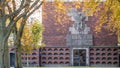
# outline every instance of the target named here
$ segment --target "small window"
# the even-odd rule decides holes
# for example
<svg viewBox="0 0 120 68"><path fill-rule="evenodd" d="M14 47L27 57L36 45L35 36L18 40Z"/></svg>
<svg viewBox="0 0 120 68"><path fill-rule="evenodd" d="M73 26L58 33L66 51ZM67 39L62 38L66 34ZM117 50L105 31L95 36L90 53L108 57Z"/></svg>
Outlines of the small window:
<svg viewBox="0 0 120 68"><path fill-rule="evenodd" d="M103 61L102 64L106 64L107 63Z"/></svg>
<svg viewBox="0 0 120 68"><path fill-rule="evenodd" d="M67 60L69 60L69 57L64 58Z"/></svg>
<svg viewBox="0 0 120 68"><path fill-rule="evenodd" d="M50 49L49 47L48 51L52 51L51 47Z"/></svg>
<svg viewBox="0 0 120 68"><path fill-rule="evenodd" d="M69 53L64 54L67 55L69 55Z"/></svg>
<svg viewBox="0 0 120 68"><path fill-rule="evenodd" d="M102 60L106 60L106 57L103 57Z"/></svg>
<svg viewBox="0 0 120 68"><path fill-rule="evenodd" d="M32 60L36 60L38 58L34 57L33 56Z"/></svg>
<svg viewBox="0 0 120 68"><path fill-rule="evenodd" d="M94 51L93 47L92 49L91 47L90 51Z"/></svg>
<svg viewBox="0 0 120 68"><path fill-rule="evenodd" d="M102 53L102 56L105 56L105 53Z"/></svg>
<svg viewBox="0 0 120 68"><path fill-rule="evenodd" d="M93 60L92 62L91 60L90 64L94 64Z"/></svg>
<svg viewBox="0 0 120 68"><path fill-rule="evenodd" d="M114 50L113 48L113 51L117 51L116 47Z"/></svg>
<svg viewBox="0 0 120 68"><path fill-rule="evenodd" d="M115 56L116 56L119 54L117 53L112 54Z"/></svg>
<svg viewBox="0 0 120 68"><path fill-rule="evenodd" d="M56 49L55 47L54 51L58 51L57 47Z"/></svg>
<svg viewBox="0 0 120 68"><path fill-rule="evenodd" d="M46 57L42 57L42 60L46 60Z"/></svg>
<svg viewBox="0 0 120 68"><path fill-rule="evenodd" d="M110 56L113 54L109 53L106 55Z"/></svg>
<svg viewBox="0 0 120 68"><path fill-rule="evenodd" d="M61 57L60 56L60 60L63 60L65 58Z"/></svg>
<svg viewBox="0 0 120 68"><path fill-rule="evenodd" d="M107 51L112 51L112 49L110 48L108 48Z"/></svg>
<svg viewBox="0 0 120 68"><path fill-rule="evenodd" d="M100 56L100 53L96 53L96 56Z"/></svg>
<svg viewBox="0 0 120 68"><path fill-rule="evenodd" d="M65 63L61 61L60 64L64 64Z"/></svg>
<svg viewBox="0 0 120 68"><path fill-rule="evenodd" d="M96 60L100 60L99 56L98 58L97 56Z"/></svg>
<svg viewBox="0 0 120 68"><path fill-rule="evenodd" d="M90 53L91 56L95 55L93 54L95 53Z"/></svg>
<svg viewBox="0 0 120 68"><path fill-rule="evenodd" d="M36 55L36 53L32 53L32 55Z"/></svg>
<svg viewBox="0 0 120 68"><path fill-rule="evenodd" d="M99 47L98 49L97 47L96 51L100 51Z"/></svg>
<svg viewBox="0 0 120 68"><path fill-rule="evenodd" d="M55 57L54 60L58 60L58 57Z"/></svg>
<svg viewBox="0 0 120 68"><path fill-rule="evenodd" d="M51 60L50 62L49 60L48 64L52 64Z"/></svg>
<svg viewBox="0 0 120 68"><path fill-rule="evenodd" d="M54 64L58 64L57 60L56 62L55 60Z"/></svg>
<svg viewBox="0 0 120 68"><path fill-rule="evenodd" d="M97 60L96 64L100 64L99 60L98 62Z"/></svg>
<svg viewBox="0 0 120 68"><path fill-rule="evenodd" d="M61 47L59 51L64 51Z"/></svg>
<svg viewBox="0 0 120 68"><path fill-rule="evenodd" d="M68 47L66 50L65 48L65 51L69 51Z"/></svg>
<svg viewBox="0 0 120 68"><path fill-rule="evenodd" d="M102 50L102 51L106 51L104 47Z"/></svg>
<svg viewBox="0 0 120 68"><path fill-rule="evenodd" d="M43 63L42 61L42 64L46 64L45 60Z"/></svg>
<svg viewBox="0 0 120 68"><path fill-rule="evenodd" d="M43 47L42 51L46 51L45 47L44 49Z"/></svg>
<svg viewBox="0 0 120 68"><path fill-rule="evenodd" d="M65 62L65 64L69 64L69 62Z"/></svg>
<svg viewBox="0 0 120 68"><path fill-rule="evenodd" d="M63 55L63 53L60 53L60 55Z"/></svg>
<svg viewBox="0 0 120 68"><path fill-rule="evenodd" d="M48 55L52 55L52 53L48 53Z"/></svg>
<svg viewBox="0 0 120 68"><path fill-rule="evenodd" d="M54 55L58 55L58 53L54 53Z"/></svg>
<svg viewBox="0 0 120 68"><path fill-rule="evenodd" d="M118 62L113 62L113 64L118 64Z"/></svg>
<svg viewBox="0 0 120 68"><path fill-rule="evenodd" d="M118 58L116 57L112 58L115 60L118 60Z"/></svg>
<svg viewBox="0 0 120 68"><path fill-rule="evenodd" d="M52 57L48 57L48 60L52 60Z"/></svg>
<svg viewBox="0 0 120 68"><path fill-rule="evenodd" d="M94 58L92 57L90 57L90 60L94 60Z"/></svg>
<svg viewBox="0 0 120 68"><path fill-rule="evenodd" d="M46 55L46 53L42 53L42 55Z"/></svg>
<svg viewBox="0 0 120 68"><path fill-rule="evenodd" d="M110 57L108 57L108 60L112 60L112 58Z"/></svg>
<svg viewBox="0 0 120 68"><path fill-rule="evenodd" d="M108 62L107 64L112 64L112 62Z"/></svg>

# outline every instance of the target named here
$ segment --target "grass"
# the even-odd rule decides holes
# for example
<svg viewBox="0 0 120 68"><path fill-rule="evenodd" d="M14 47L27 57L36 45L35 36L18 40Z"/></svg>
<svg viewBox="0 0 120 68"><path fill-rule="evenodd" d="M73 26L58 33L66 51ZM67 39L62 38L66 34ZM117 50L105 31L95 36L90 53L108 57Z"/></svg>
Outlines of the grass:
<svg viewBox="0 0 120 68"><path fill-rule="evenodd" d="M87 67L75 66L77 67L73 66L74 67L70 66L72 67L22 67L25 68L120 68L120 67ZM13 68L15 67L10 67Z"/></svg>

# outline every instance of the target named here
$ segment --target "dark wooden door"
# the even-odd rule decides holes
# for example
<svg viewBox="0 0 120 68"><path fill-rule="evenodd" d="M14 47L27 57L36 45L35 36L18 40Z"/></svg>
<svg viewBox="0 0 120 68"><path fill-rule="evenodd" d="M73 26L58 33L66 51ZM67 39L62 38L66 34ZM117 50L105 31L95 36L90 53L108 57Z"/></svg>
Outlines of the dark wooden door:
<svg viewBox="0 0 120 68"><path fill-rule="evenodd" d="M10 66L13 67L15 66L15 54L14 53L10 53Z"/></svg>

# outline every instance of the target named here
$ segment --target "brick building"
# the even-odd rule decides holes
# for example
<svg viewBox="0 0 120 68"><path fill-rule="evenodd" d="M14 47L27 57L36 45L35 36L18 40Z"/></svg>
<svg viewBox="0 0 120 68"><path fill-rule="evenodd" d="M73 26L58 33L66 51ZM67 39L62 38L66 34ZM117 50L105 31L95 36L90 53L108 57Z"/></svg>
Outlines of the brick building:
<svg viewBox="0 0 120 68"><path fill-rule="evenodd" d="M94 16L89 16L87 21L85 21L86 25L86 29L88 29L87 33L83 34L76 34L75 35L74 30L70 30L75 21L71 21L73 20L68 16L68 19L63 22L61 22L65 25L63 26L59 24L56 25L56 23L58 22L54 21L58 19L54 18L55 13L53 9L54 9L54 7L50 5L53 3L49 3L48 5L43 7L43 12L46 13L46 17L44 18L43 19L43 23L45 27L45 32L43 33L43 37L44 37L43 41L46 45L47 46L42 49L41 61L41 65L44 66L119 66L119 58L117 42L117 35L103 28L102 29L100 33L97 33L94 31L96 24L97 26L96 22L97 18ZM82 56L82 61L81 59Z"/></svg>
<svg viewBox="0 0 120 68"><path fill-rule="evenodd" d="M119 49L117 41L117 35L110 32L103 28L102 29L100 33L97 33L94 31L96 24L97 26L96 22L97 18L93 16L86 17L88 18L85 22L86 27L85 27L87 31L83 32L83 34L74 33L74 30L71 30L72 27L74 23L69 15L68 17L67 15L68 19L61 23L63 24L62 26L59 22L58 24L55 17L54 19L54 15L56 14L54 11L54 7L50 5L53 3L48 3L48 5L44 6L43 6L42 10L45 14L45 17L42 18L42 23L44 24L45 30L43 34L43 41L46 45L45 47L37 50L34 50L32 54L30 55L28 55L28 59L29 65L34 66L119 66L120 60L120 56L118 50ZM25 54L22 55L23 65L26 66L27 64L27 58L26 60L27 55ZM12 54L12 51L11 52Z"/></svg>

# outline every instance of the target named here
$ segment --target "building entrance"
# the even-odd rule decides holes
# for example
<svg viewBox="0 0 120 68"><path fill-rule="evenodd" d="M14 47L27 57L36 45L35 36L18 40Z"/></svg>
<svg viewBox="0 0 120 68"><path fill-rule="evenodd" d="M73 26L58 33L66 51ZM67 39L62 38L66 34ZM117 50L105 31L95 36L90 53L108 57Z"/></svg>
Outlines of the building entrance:
<svg viewBox="0 0 120 68"><path fill-rule="evenodd" d="M86 66L86 49L74 49L73 52L73 65L76 66Z"/></svg>
<svg viewBox="0 0 120 68"><path fill-rule="evenodd" d="M15 54L14 53L10 53L10 66L13 67L15 66Z"/></svg>

